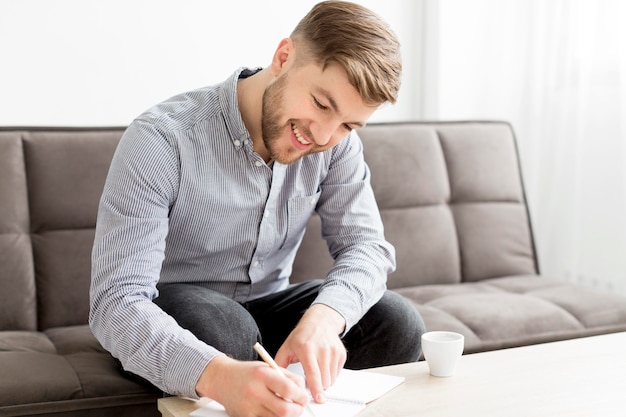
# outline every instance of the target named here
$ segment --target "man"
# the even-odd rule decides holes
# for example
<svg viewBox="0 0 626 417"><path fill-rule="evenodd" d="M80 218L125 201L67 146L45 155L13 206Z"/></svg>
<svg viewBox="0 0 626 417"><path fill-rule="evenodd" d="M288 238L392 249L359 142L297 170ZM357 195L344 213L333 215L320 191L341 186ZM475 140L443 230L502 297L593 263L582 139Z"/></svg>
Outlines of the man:
<svg viewBox="0 0 626 417"><path fill-rule="evenodd" d="M343 1L328 1L317 4L277 48L268 67L256 70L242 69L221 84L176 96L148 110L128 127L115 153L100 204L93 255L90 325L103 346L119 359L125 369L146 379L168 393L195 397L205 396L221 402L232 416L298 416L309 400L301 378L284 370L285 377L258 360L252 345L261 341L282 367L301 361L313 399L320 403L342 367L363 368L417 360L420 353L421 318L406 300L385 289L386 277L395 267L394 248L384 240L382 224L369 182L369 171L363 160L362 145L354 129L361 127L383 102L395 102L400 81L401 66L397 38L375 14L361 6ZM290 286L291 267L306 225L314 210L321 216L324 235L335 263L325 279Z"/></svg>

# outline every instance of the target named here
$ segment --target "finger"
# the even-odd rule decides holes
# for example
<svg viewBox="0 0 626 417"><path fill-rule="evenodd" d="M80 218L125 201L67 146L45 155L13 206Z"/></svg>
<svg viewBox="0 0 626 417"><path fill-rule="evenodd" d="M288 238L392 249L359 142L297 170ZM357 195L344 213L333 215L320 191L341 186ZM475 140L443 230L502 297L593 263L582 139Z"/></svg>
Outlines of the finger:
<svg viewBox="0 0 626 417"><path fill-rule="evenodd" d="M336 361L334 365L334 369L332 369L332 379L331 386L335 382L339 374L343 368L347 359L347 353L345 347L343 347L336 356Z"/></svg>
<svg viewBox="0 0 626 417"><path fill-rule="evenodd" d="M261 411L254 415L263 416L294 416L301 415L306 404L301 404L295 401L287 400L277 394L273 394L266 400L261 403Z"/></svg>
<svg viewBox="0 0 626 417"><path fill-rule="evenodd" d="M298 361L294 354L290 352L288 348L283 344L279 349L274 358L275 362L281 367L286 368L290 364Z"/></svg>
<svg viewBox="0 0 626 417"><path fill-rule="evenodd" d="M306 390L294 384L290 387L284 390L282 395L279 396L289 400L291 402L304 406L311 400Z"/></svg>
<svg viewBox="0 0 626 417"><path fill-rule="evenodd" d="M333 374L335 371L335 362L331 359L332 357L331 352L325 350L319 353L318 360L318 365L320 372L321 382L324 390L328 389L332 385L333 379Z"/></svg>
<svg viewBox="0 0 626 417"><path fill-rule="evenodd" d="M305 405L310 400L305 388L304 378L300 375L295 374L285 369L278 371L271 369L266 380L266 386L268 391L281 398L290 402L294 402L298 404Z"/></svg>
<svg viewBox="0 0 626 417"><path fill-rule="evenodd" d="M288 370L285 370L285 375L291 380L300 388L304 390L306 387L305 379L302 375L294 373Z"/></svg>
<svg viewBox="0 0 626 417"><path fill-rule="evenodd" d="M305 374L307 384L315 402L322 403L325 401L323 384L319 366L317 359L311 352L307 352L301 359L301 363Z"/></svg>

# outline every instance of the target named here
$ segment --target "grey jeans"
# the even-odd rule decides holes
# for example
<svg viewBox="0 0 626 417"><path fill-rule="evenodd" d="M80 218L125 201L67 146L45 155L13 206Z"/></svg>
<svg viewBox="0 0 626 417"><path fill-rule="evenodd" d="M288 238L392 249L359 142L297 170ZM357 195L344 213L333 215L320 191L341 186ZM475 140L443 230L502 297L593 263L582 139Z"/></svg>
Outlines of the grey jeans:
<svg viewBox="0 0 626 417"><path fill-rule="evenodd" d="M197 285L184 283L159 285L159 297L153 301L177 320L181 326L189 330L201 340L236 359L245 360L257 360L257 355L252 347L256 341L261 342L270 353L274 355L316 297L321 279L294 285L283 291L249 302L241 304L225 296ZM360 369L416 361L421 353L421 335L425 330L424 323L415 309L406 299L391 291L386 291L384 295L342 339L348 353L346 368Z"/></svg>

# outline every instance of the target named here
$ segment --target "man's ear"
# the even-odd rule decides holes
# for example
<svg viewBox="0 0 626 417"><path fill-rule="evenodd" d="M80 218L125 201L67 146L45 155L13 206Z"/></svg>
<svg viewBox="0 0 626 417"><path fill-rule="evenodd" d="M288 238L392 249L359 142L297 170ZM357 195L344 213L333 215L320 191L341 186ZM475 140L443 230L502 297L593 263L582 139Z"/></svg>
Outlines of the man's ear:
<svg viewBox="0 0 626 417"><path fill-rule="evenodd" d="M288 38L283 38L280 42L273 56L272 61L270 67L272 73L274 77L278 77L282 72L292 65L295 58L295 45L292 39Z"/></svg>

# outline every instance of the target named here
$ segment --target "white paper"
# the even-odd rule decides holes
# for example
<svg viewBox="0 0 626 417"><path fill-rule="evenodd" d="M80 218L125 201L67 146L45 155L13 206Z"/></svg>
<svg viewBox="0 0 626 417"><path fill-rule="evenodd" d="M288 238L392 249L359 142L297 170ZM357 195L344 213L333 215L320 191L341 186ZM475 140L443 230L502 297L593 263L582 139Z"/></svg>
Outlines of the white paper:
<svg viewBox="0 0 626 417"><path fill-rule="evenodd" d="M322 404L313 403L313 401L309 402L309 408L305 408L304 412L301 416L305 417L353 417L366 407L365 402L357 402L351 401L347 402L334 399L328 398L326 403Z"/></svg>
<svg viewBox="0 0 626 417"><path fill-rule="evenodd" d="M334 398L362 402L366 404L382 396L403 382L406 379L403 377L390 375L369 371L343 369L339 375L334 385L327 389L325 393L328 398ZM300 363L289 365L287 369L296 374L304 375L302 367Z"/></svg>
<svg viewBox="0 0 626 417"><path fill-rule="evenodd" d="M405 378L368 371L358 371L343 369L332 387L326 390L326 404L316 404L312 400L309 404L314 416L309 410L305 409L303 417L353 417L366 407L366 404L382 396L403 382ZM190 417L223 417L227 416L225 409L218 403L212 402L190 413ZM289 365L287 369L294 373L305 375L300 363Z"/></svg>

